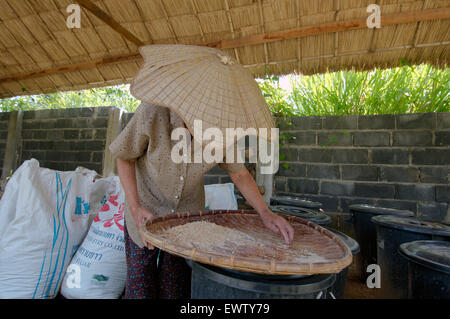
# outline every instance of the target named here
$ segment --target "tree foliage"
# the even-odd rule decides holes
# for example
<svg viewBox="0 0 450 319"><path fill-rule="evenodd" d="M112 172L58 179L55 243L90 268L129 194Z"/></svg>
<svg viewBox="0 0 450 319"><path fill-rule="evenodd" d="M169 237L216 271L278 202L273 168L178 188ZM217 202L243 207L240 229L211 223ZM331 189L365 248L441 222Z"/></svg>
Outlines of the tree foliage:
<svg viewBox="0 0 450 319"><path fill-rule="evenodd" d="M141 103L129 94L129 85L122 85L112 87L98 88L80 91L63 92L41 95L21 96L12 98L0 99L0 107L3 112L15 110L53 109L66 108L92 107L103 106L114 106L122 108L129 112L134 112Z"/></svg>
<svg viewBox="0 0 450 319"><path fill-rule="evenodd" d="M289 75L291 89L287 90L281 87L279 76L269 76L258 80L261 90L274 116L279 117L329 115L366 114L386 114L440 112L450 112L450 68L439 69L425 64L417 66L411 66L406 61L402 67L383 70L378 69L363 72L347 71L320 74L309 76ZM122 108L129 112L134 112L141 102L130 95L128 84L118 86L92 89L74 92L61 92L43 95L26 96L4 99L0 99L0 111L69 108L107 106L114 106Z"/></svg>

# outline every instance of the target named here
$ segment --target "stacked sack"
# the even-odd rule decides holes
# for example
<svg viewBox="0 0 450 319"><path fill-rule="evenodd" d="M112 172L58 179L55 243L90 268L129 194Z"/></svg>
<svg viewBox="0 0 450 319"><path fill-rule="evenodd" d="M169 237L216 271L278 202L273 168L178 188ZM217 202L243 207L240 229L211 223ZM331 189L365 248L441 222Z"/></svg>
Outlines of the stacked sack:
<svg viewBox="0 0 450 319"><path fill-rule="evenodd" d="M96 299L109 299L118 298L124 290L126 278L126 265L124 241L124 208L125 196L118 177L111 177L98 181L104 186L99 189L110 189L109 193L104 196L101 207L92 224L86 237L74 256L64 278L61 293L65 297L71 299L81 299L85 298Z"/></svg>
<svg viewBox="0 0 450 319"><path fill-rule="evenodd" d="M89 226L89 217L91 206L90 196L97 172L81 168L71 172L61 172L39 167L39 162L33 159L23 163L12 176L7 185L0 203L0 298L53 298L57 295L69 262L85 236Z"/></svg>

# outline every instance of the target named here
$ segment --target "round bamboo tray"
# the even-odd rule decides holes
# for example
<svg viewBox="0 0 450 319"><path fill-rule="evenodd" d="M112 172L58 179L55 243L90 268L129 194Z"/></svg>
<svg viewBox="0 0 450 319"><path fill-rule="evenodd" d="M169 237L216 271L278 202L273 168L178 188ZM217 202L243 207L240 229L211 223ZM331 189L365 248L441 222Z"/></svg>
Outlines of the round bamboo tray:
<svg viewBox="0 0 450 319"><path fill-rule="evenodd" d="M175 255L194 260L198 262L241 271L264 274L285 275L306 275L338 273L352 263L352 254L350 248L337 236L324 228L303 219L293 216L285 216L295 230L294 240L290 245L286 244L280 235L274 233L265 227L256 211L238 210L236 211L209 211L171 214L148 221L140 230L141 234L145 240L154 246ZM215 247L205 250L195 248L195 243L178 242L170 239L163 232L173 227L197 221L207 221L223 226L239 230L255 238L255 242L265 242L264 248L254 246ZM307 261L309 255L320 256L320 261Z"/></svg>

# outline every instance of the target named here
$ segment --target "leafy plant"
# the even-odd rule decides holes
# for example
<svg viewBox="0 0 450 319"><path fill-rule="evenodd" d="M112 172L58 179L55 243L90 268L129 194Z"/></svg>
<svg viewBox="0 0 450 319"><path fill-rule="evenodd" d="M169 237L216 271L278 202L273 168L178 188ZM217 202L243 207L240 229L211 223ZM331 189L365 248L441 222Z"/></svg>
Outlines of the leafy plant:
<svg viewBox="0 0 450 319"><path fill-rule="evenodd" d="M426 64L414 66L405 60L402 67L383 70L377 69L362 72L344 71L307 76L293 75L288 76L292 90L288 93L280 87L278 77L268 77L259 85L264 93L274 115L278 117L305 116L338 115L359 114L363 115L376 114L392 114L438 112L450 112L450 68L438 69Z"/></svg>
<svg viewBox="0 0 450 319"><path fill-rule="evenodd" d="M295 111L292 107L288 100L288 96L286 91L280 87L280 78L277 76L268 76L263 80L259 80L259 86L265 98L270 109L274 116L278 117L295 116Z"/></svg>

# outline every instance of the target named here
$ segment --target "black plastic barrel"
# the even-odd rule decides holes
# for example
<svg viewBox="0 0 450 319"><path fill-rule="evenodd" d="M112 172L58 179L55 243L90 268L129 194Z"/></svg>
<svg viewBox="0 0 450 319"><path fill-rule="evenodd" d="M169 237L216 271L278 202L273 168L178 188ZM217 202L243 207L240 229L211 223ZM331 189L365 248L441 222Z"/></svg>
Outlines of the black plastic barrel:
<svg viewBox="0 0 450 319"><path fill-rule="evenodd" d="M235 194L237 203L238 205L239 210L241 207L248 206L247 204L246 206L246 202L245 198L238 194Z"/></svg>
<svg viewBox="0 0 450 319"><path fill-rule="evenodd" d="M408 275L407 271L408 263L398 252L400 245L404 243L420 240L437 240L450 241L450 226L436 222L425 221L414 218L406 218L395 216L376 216L371 219L376 226L377 236L377 259L381 272L381 295L385 298L391 298L404 299L408 297Z"/></svg>
<svg viewBox="0 0 450 319"><path fill-rule="evenodd" d="M440 241L416 241L400 245L399 253L408 260L408 297L412 299L450 299L450 242Z"/></svg>
<svg viewBox="0 0 450 319"><path fill-rule="evenodd" d="M275 206L277 205L281 205L298 207L307 208L315 210L318 210L322 208L322 204L319 202L310 201L302 198L291 196L275 196L270 199L270 204Z"/></svg>
<svg viewBox="0 0 450 319"><path fill-rule="evenodd" d="M297 207L291 206L280 205L276 206L270 206L270 209L274 212L290 215L302 218L322 226L331 225L332 221L331 217L323 213L307 208Z"/></svg>
<svg viewBox="0 0 450 319"><path fill-rule="evenodd" d="M330 289L331 292L336 299L343 299L345 294L345 290L349 266L348 266L336 275L336 280L334 284ZM360 247L357 241L343 233L338 231L331 228L325 227L330 231L334 233L341 238L350 249L353 256L357 255L360 251Z"/></svg>
<svg viewBox="0 0 450 319"><path fill-rule="evenodd" d="M330 287L334 284L336 275L331 274L308 276L291 276L263 275L231 270L193 262L187 262L192 266L191 299L322 299L331 298L328 292Z"/></svg>
<svg viewBox="0 0 450 319"><path fill-rule="evenodd" d="M368 275L367 271L367 267L372 264L377 264L376 226L371 222L371 218L378 215L393 215L409 217L413 217L415 213L405 210L401 210L363 205L351 205L349 208L350 215L353 226L356 241L359 243L361 251L355 258L355 266L357 275L361 281L365 283Z"/></svg>

